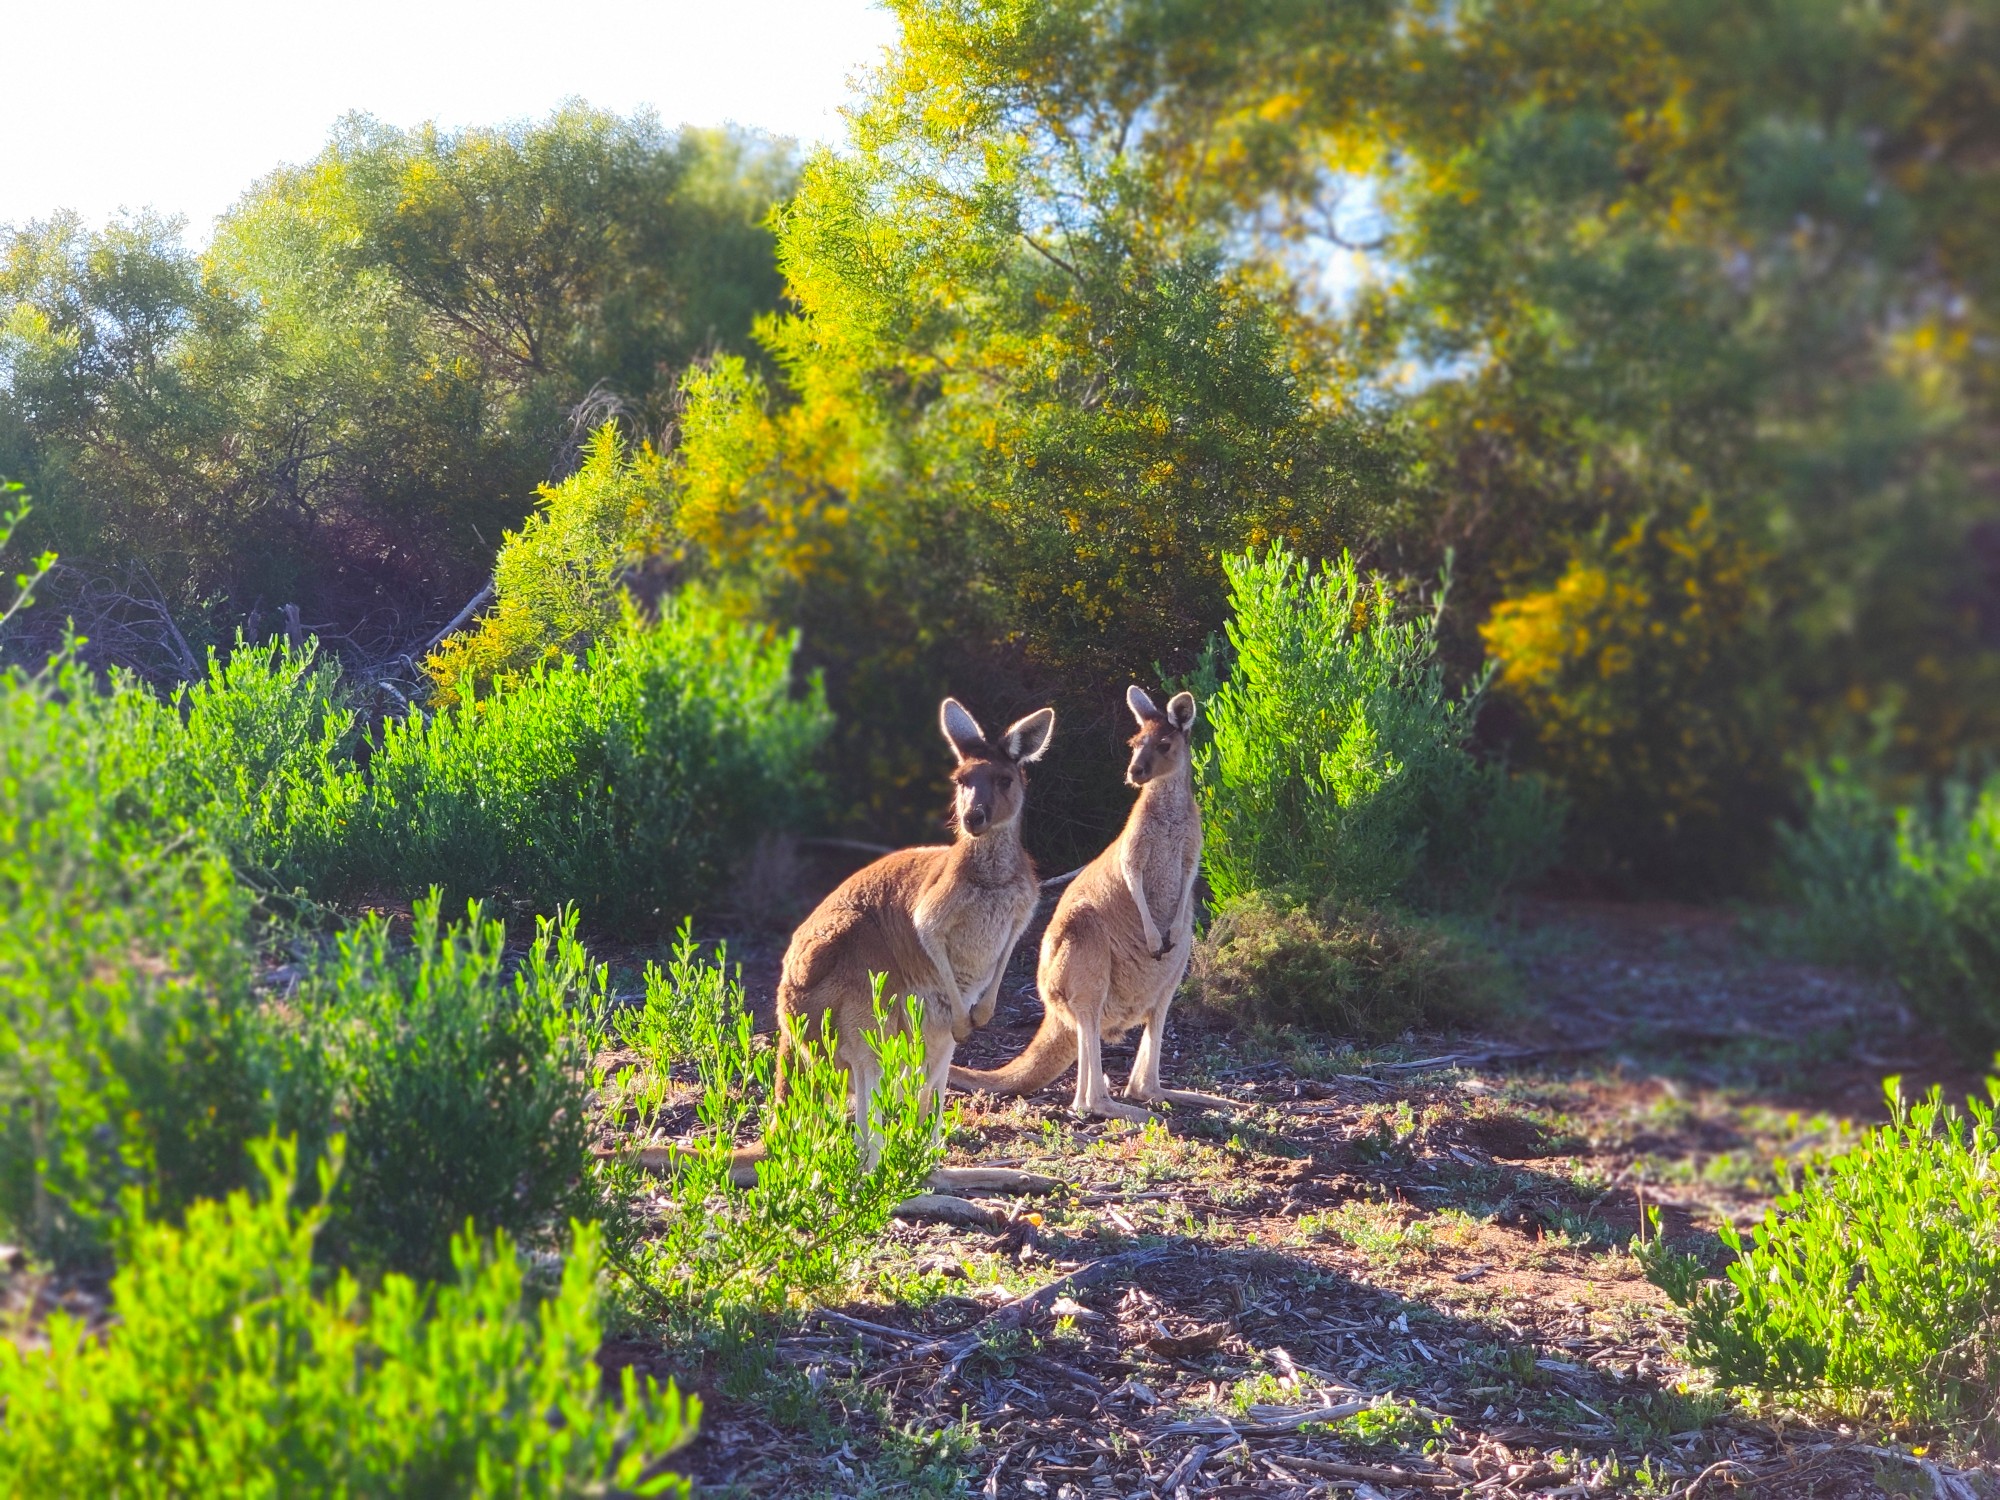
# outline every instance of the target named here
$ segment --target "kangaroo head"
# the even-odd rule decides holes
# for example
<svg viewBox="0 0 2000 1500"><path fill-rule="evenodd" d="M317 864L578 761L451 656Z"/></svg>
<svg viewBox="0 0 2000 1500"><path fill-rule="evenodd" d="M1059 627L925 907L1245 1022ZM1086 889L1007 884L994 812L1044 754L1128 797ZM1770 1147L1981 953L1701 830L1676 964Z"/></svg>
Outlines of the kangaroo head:
<svg viewBox="0 0 2000 1500"><path fill-rule="evenodd" d="M1137 786L1184 770L1190 762L1189 733L1196 716L1196 701L1188 691L1172 696L1163 713L1139 686L1128 687L1127 703L1138 724L1138 731L1129 742L1133 750L1126 777L1128 785Z"/></svg>
<svg viewBox="0 0 2000 1500"><path fill-rule="evenodd" d="M957 827L974 839L1016 822L1025 801L1025 764L1041 759L1053 733L1054 709L1043 708L1011 725L993 744L972 716L957 700L947 697L941 705L941 728L958 761L953 774L955 789L953 816Z"/></svg>

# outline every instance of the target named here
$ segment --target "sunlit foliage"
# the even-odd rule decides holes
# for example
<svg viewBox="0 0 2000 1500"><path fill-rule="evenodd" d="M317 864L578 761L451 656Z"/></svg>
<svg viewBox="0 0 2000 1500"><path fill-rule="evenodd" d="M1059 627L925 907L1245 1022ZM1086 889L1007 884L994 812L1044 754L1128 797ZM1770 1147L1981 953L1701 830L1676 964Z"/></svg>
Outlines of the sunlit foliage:
<svg viewBox="0 0 2000 1500"><path fill-rule="evenodd" d="M405 649L473 593L505 528L520 522L539 483L569 471L591 427L617 417L638 437L665 430L679 374L696 355L746 343L751 318L774 303L779 288L766 212L791 186L790 151L745 134L682 131L572 107L538 123L457 132L396 130L360 116L344 122L318 159L276 171L246 192L199 255L182 245L176 224L142 216L95 232L70 215L0 234L0 471L30 480L40 502L34 524L73 567L171 611L193 648L166 665L193 676L204 639L223 642L242 624L255 636L274 628L285 603L299 604L305 625L373 650Z"/></svg>

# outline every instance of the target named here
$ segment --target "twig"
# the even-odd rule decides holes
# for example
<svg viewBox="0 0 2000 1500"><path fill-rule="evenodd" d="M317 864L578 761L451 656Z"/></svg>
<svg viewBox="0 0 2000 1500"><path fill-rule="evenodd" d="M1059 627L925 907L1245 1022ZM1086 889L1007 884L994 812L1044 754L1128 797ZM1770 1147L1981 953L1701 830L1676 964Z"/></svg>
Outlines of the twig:
<svg viewBox="0 0 2000 1500"><path fill-rule="evenodd" d="M1607 1050L1611 1043L1566 1043L1529 1048L1507 1049L1496 1048L1481 1052L1450 1054L1398 1063L1372 1064L1379 1072L1412 1072L1502 1061L1512 1061L1551 1055L1586 1054Z"/></svg>
<svg viewBox="0 0 2000 1500"><path fill-rule="evenodd" d="M1205 1445L1197 1445L1189 1451L1158 1487L1158 1492L1171 1495L1177 1486L1200 1470L1211 1455L1211 1449Z"/></svg>
<svg viewBox="0 0 2000 1500"><path fill-rule="evenodd" d="M802 846L835 849L875 855L884 855L897 852L892 846L848 838L814 836L801 838L797 842Z"/></svg>
<svg viewBox="0 0 2000 1500"><path fill-rule="evenodd" d="M1163 1431L1170 1434L1224 1430L1232 1434L1246 1436L1273 1436L1290 1435L1309 1423L1338 1421L1370 1408L1372 1400L1355 1400L1328 1406L1322 1406L1289 1413L1282 1417L1259 1421L1232 1421L1219 1417L1200 1418L1166 1427Z"/></svg>
<svg viewBox="0 0 2000 1500"><path fill-rule="evenodd" d="M1167 1258L1172 1252L1162 1248L1113 1254L1088 1263L995 1310L968 1331L948 1340L939 1340L936 1346L948 1352L947 1362L934 1381L934 1388L945 1384L972 1353L993 1335L1022 1327L1033 1318L1047 1311L1056 1298L1071 1289L1079 1289Z"/></svg>
<svg viewBox="0 0 2000 1500"><path fill-rule="evenodd" d="M1681 1500L1694 1500L1708 1479L1722 1471L1732 1469L1740 1469L1747 1473L1755 1473L1748 1466L1737 1460L1725 1458L1709 1465L1694 1477L1681 1493Z"/></svg>
<svg viewBox="0 0 2000 1500"><path fill-rule="evenodd" d="M935 1342L924 1335L871 1322L827 1309L817 1309L814 1315L818 1320L835 1324L882 1338L906 1344L921 1344Z"/></svg>
<svg viewBox="0 0 2000 1500"><path fill-rule="evenodd" d="M460 628L494 596L494 588L490 579L460 610L446 625L427 640L417 651L409 654L415 657L427 656L437 645Z"/></svg>
<svg viewBox="0 0 2000 1500"><path fill-rule="evenodd" d="M1279 1461L1286 1466L1329 1478L1349 1479L1390 1486L1442 1488L1459 1486L1466 1481L1456 1476L1438 1475L1392 1468L1353 1464L1287 1453L1279 1456Z"/></svg>

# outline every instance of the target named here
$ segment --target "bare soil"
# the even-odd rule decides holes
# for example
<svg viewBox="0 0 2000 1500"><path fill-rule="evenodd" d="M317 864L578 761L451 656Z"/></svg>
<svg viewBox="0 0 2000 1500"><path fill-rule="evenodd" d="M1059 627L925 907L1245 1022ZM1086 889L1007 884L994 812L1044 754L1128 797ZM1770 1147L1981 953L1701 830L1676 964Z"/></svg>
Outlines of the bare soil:
<svg viewBox="0 0 2000 1500"><path fill-rule="evenodd" d="M1524 1005L1498 1036L1425 1039L1359 1052L1322 1037L1174 1032L1166 1081L1227 1094L1231 1110L1164 1114L1149 1127L1073 1120L1068 1079L1030 1100L963 1100L952 1162L1014 1165L1063 1178L1065 1190L1040 1200L993 1200L990 1227L897 1222L838 1304L801 1312L770 1332L754 1368L688 1367L686 1355L625 1339L606 1348L605 1362L696 1378L708 1407L689 1464L703 1494L1103 1497L1698 1494L1771 1496L2000 1495L2000 1470L1911 1456L1883 1435L1796 1413L1748 1410L1711 1391L1680 1361L1681 1323L1626 1250L1647 1205L1661 1210L1669 1239L1713 1257L1720 1220L1749 1224L1767 1209L1785 1165L1833 1148L1881 1113L1884 1075L1965 1090L1977 1075L1916 1037L1889 991L1849 975L1771 957L1731 914L1687 907L1544 901L1522 905L1496 935L1521 974ZM1024 963L969 1060L987 1067L1018 1052L1039 1019ZM775 974L769 945L754 950L753 989ZM1130 1047L1109 1052L1115 1079L1129 1063Z"/></svg>

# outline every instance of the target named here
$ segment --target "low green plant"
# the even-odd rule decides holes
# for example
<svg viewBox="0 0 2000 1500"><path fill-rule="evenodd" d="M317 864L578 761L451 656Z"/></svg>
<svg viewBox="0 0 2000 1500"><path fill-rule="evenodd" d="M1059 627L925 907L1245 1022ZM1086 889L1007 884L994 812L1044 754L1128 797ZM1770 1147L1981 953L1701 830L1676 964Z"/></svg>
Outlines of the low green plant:
<svg viewBox="0 0 2000 1500"><path fill-rule="evenodd" d="M1322 1432L1361 1447L1383 1449L1404 1449L1417 1447L1437 1436L1448 1433L1452 1425L1450 1418L1436 1419L1412 1404L1391 1398L1384 1398L1358 1412L1326 1424L1312 1424L1310 1430Z"/></svg>
<svg viewBox="0 0 2000 1500"><path fill-rule="evenodd" d="M104 1262L122 1191L144 1183L164 1213L240 1184L247 1166L242 1143L263 1128L262 1091L255 1062L246 903L225 860L188 833L174 838L124 816L129 790L147 762L137 736L126 733L139 700L99 694L83 668L61 657L38 673L0 673L0 1217L9 1236L62 1267Z"/></svg>
<svg viewBox="0 0 2000 1500"><path fill-rule="evenodd" d="M626 1034L654 1048L647 1061L655 1077L664 1077L675 1060L693 1060L699 1078L698 1131L667 1168L662 1211L632 1235L621 1253L621 1269L655 1312L684 1329L726 1325L742 1313L781 1307L792 1293L826 1287L846 1273L900 1202L924 1190L952 1121L925 1088L919 1001L885 1002L877 976L876 1027L869 1040L884 1070L870 1122L878 1145L876 1161L865 1167L849 1112L849 1077L834 1057L834 1039L801 1030L787 1043L782 1092L773 1089L777 1050L757 1047L739 978L726 969L726 955L702 958L684 931L665 969L649 965L645 1006ZM739 1144L757 1120L765 1150L753 1189L738 1189L731 1176ZM641 1109L640 1140L650 1134L653 1120Z"/></svg>
<svg viewBox="0 0 2000 1500"><path fill-rule="evenodd" d="M1242 1025L1267 1024L1306 1027L1356 1041L1385 1041L1412 1030L1437 1031L1472 1025L1491 1017L1510 998L1509 974L1497 956L1438 922L1400 912L1330 901L1312 907L1272 893L1250 892L1222 903L1196 945L1189 973L1189 996L1203 1009Z"/></svg>
<svg viewBox="0 0 2000 1500"><path fill-rule="evenodd" d="M1317 569L1281 545L1225 559L1232 615L1226 633L1234 655L1227 679L1207 705L1211 736L1196 758L1205 829L1204 869L1214 894L1225 901L1259 890L1284 891L1294 900L1478 907L1510 883L1533 876L1554 856L1561 809L1539 781L1511 778L1502 766L1476 759L1468 749L1485 678L1458 695L1448 691L1435 652L1435 620L1408 619L1379 575L1364 579L1350 555Z"/></svg>
<svg viewBox="0 0 2000 1500"><path fill-rule="evenodd" d="M1798 1185L1778 1198L1747 1241L1726 1221L1718 1233L1735 1258L1722 1282L1703 1279L1692 1260L1661 1248L1634 1248L1651 1279L1687 1310L1689 1355L1725 1386L1752 1388L1824 1404L1852 1414L1992 1439L2000 1393L2000 1195L1993 1191L2000 1152L1994 1105L2000 1101L2000 1080L1988 1081L1988 1100L1969 1099L1964 1111L1945 1105L1936 1089L1914 1105L1902 1100L1893 1079L1888 1084L1891 1118L1846 1152L1805 1168Z"/></svg>
<svg viewBox="0 0 2000 1500"><path fill-rule="evenodd" d="M367 767L371 878L401 890L434 882L457 896L502 892L540 912L573 902L594 922L645 921L707 900L737 852L751 846L759 832L803 818L818 794L811 758L831 724L818 683L794 696L790 672L795 641L727 622L717 610L691 594L669 596L651 621L628 606L621 624L592 645L584 659L543 662L488 697L387 723Z"/></svg>
<svg viewBox="0 0 2000 1500"><path fill-rule="evenodd" d="M386 919L371 914L339 937L331 955L312 969L270 1025L275 1030L277 1115L283 1129L298 1134L310 1161L331 1132L345 1136L346 1160L322 1239L338 1261L432 1278L449 1274L455 1228L471 1219L481 1230L530 1234L571 1216L591 1216L599 1202L591 1157L590 1066L604 1034L605 970L592 964L576 939L574 911L541 920L527 952L510 963L504 927L472 903L462 924L441 921L442 898L434 892L417 902L407 943L395 940Z"/></svg>
<svg viewBox="0 0 2000 1500"><path fill-rule="evenodd" d="M579 1226L555 1294L532 1306L521 1259L504 1233L487 1242L467 1231L454 1240L451 1276L434 1290L393 1274L366 1291L345 1272L316 1292L312 1249L327 1210L293 1208L296 1152L274 1140L254 1150L264 1192L193 1204L182 1227L149 1219L136 1192L128 1195L113 1300L118 1320L100 1337L60 1310L47 1318L45 1349L0 1339L0 1489L9 1494L170 1496L223 1494L494 1495L689 1494L687 1482L656 1467L693 1435L700 1404L623 1374L619 1400L606 1400L597 1363L599 1250L595 1231ZM337 1149L323 1161L320 1197L328 1197Z"/></svg>
<svg viewBox="0 0 2000 1500"><path fill-rule="evenodd" d="M135 678L114 672L102 686L60 663L65 714L111 820L136 825L154 844L195 841L222 851L255 887L302 888L315 897L419 893L436 884L457 899L502 897L544 913L571 902L594 921L643 921L711 899L735 857L762 833L806 818L819 795L812 758L830 723L817 681L799 695L790 681L794 641L728 622L717 609L691 595L669 598L651 620L630 609L583 659L546 662L479 701L387 719L371 738L360 733L354 696L314 643L238 643L226 658L211 654L206 675L163 702Z"/></svg>
<svg viewBox="0 0 2000 1500"><path fill-rule="evenodd" d="M1835 960L1855 962L1893 974L1915 1011L1967 1047L1983 1052L2000 1044L2000 775L1977 784L1960 777L1946 781L1930 802L1892 807L1849 767L1837 766L1812 779L1810 812L1802 827L1780 834L1787 866L1800 901L1804 934L1817 952Z"/></svg>

